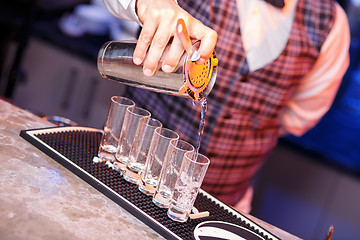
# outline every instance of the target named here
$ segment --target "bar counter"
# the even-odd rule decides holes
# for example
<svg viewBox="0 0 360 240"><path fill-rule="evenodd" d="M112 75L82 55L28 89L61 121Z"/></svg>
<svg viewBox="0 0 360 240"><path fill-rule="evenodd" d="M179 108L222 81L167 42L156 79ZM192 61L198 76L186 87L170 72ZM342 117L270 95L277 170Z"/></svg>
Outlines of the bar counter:
<svg viewBox="0 0 360 240"><path fill-rule="evenodd" d="M54 125L25 110L19 108L5 101L0 100L0 224L0 239L80 239L132 239L165 239L146 225L137 219L111 200L19 136L20 130L50 127ZM282 239L299 239L291 234L255 218L247 215L253 221Z"/></svg>

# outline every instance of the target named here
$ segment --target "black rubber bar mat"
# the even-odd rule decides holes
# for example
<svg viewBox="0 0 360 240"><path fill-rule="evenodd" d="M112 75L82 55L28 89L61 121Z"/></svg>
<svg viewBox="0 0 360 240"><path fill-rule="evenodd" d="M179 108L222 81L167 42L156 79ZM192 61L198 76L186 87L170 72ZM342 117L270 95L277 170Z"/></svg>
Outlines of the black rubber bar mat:
<svg viewBox="0 0 360 240"><path fill-rule="evenodd" d="M224 239L224 234L230 234L229 237L234 236L234 232L245 239L275 240L279 238L238 212L221 202L204 191L200 190L194 205L200 212L205 211L209 211L210 215L204 218L190 219L184 223L175 222L168 218L166 209L160 208L153 204L151 197L143 194L138 190L137 185L128 182L122 178L118 172L110 168L104 163L94 163L92 160L97 154L102 134L102 131L97 129L84 127L57 127L51 128L24 130L20 131L20 136L29 142L62 165L122 207L167 239ZM218 227L219 221L227 224L220 230L212 231ZM221 236L215 236L220 233Z"/></svg>

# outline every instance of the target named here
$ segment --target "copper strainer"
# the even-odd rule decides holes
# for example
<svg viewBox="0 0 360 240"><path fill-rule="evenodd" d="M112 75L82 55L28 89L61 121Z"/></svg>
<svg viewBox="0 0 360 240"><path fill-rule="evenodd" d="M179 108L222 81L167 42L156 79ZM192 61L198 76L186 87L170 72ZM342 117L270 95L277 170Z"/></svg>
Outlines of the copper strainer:
<svg viewBox="0 0 360 240"><path fill-rule="evenodd" d="M183 73L184 77L184 84L179 90L179 94L182 95L186 91L188 92L189 96L193 98L195 101L200 100L205 97L202 93L208 86L213 76L213 73L216 68L218 64L218 60L214 52L209 60L203 64L200 65L196 64L196 61L200 56L197 51L201 42L199 40L192 45L183 19L179 19L177 23L177 35L181 41L187 53L187 56L184 63Z"/></svg>

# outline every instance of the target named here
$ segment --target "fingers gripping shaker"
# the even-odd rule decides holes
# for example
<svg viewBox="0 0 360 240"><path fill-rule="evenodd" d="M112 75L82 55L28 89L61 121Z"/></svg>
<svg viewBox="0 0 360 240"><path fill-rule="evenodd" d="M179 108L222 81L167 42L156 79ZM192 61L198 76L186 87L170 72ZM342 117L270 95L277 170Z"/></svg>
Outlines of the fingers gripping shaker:
<svg viewBox="0 0 360 240"><path fill-rule="evenodd" d="M215 82L217 71L218 60L214 52L209 60L203 64L199 65L191 60L192 54L185 53L180 62L182 63L175 72L170 73L166 73L159 69L154 76L150 77L143 76L142 66L136 65L132 62L133 55L136 45L136 41L111 41L104 44L99 51L97 64L99 73L105 78L116 81L128 85L157 92L162 93L190 98L196 101L204 99L211 91ZM196 52L200 45L199 41L191 45L191 51Z"/></svg>

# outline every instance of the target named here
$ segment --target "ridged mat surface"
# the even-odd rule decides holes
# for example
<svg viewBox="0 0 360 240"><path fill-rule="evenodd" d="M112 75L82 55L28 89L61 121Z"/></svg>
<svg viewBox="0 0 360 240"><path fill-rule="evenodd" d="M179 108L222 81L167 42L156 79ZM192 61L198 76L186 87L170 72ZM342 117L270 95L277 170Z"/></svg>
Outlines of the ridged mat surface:
<svg viewBox="0 0 360 240"><path fill-rule="evenodd" d="M155 223L164 226L180 238L183 239L194 239L193 232L196 226L200 223L206 221L223 221L235 224L243 227L255 233L262 238L268 240L273 239L270 234L259 226L245 218L241 218L239 214L234 214L216 201L214 201L204 194L199 193L194 205L200 212L205 211L210 211L210 216L199 219L190 219L184 223L176 222L167 217L167 209L160 208L153 204L150 196L145 195L139 191L137 185L130 183L123 179L117 171L111 169L103 163L95 163L91 160L97 155L102 133L98 131L78 130L74 130L56 131L56 127L53 132L37 133L32 134L41 141L56 151L104 184L118 194L125 198L134 205L140 209L149 217L155 220ZM162 233L151 224L155 231ZM51 157L52 156L42 149L46 153ZM30 142L26 137L22 136Z"/></svg>

